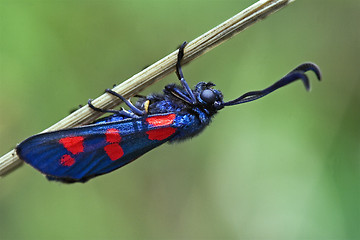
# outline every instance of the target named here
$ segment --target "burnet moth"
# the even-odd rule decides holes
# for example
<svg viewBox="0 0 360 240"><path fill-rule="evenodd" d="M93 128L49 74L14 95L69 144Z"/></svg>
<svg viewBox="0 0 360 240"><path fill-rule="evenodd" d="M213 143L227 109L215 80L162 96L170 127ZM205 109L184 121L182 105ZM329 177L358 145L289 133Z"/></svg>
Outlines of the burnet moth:
<svg viewBox="0 0 360 240"><path fill-rule="evenodd" d="M276 90L297 80L301 80L308 91L310 87L309 80L305 73L310 70L314 72L319 80L321 79L320 69L314 63L304 63L300 65L269 87L263 90L248 92L231 101L224 102L222 92L213 88L215 84L208 82L199 82L194 89L190 88L183 75L181 65L186 41L179 47L176 69L176 73L181 85L171 84L165 86L162 94L151 94L145 97L141 97L134 105L125 98L108 88L106 92L119 98L128 106L130 110L105 110L97 108L89 100L88 105L95 111L114 113L107 117L100 119L89 125L34 135L16 146L16 152L20 158L44 174L48 179L67 183L78 182L85 182L94 177L111 172L127 164L153 149L166 142L175 142L193 137L198 134L210 123L213 116L220 110L225 107L249 102L260 98Z"/></svg>

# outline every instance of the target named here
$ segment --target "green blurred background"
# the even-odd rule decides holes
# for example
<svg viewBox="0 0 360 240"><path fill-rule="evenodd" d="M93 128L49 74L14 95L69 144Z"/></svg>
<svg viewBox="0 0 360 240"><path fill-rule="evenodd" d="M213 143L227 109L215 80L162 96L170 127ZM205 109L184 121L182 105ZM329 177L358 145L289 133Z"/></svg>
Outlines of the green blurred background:
<svg viewBox="0 0 360 240"><path fill-rule="evenodd" d="M184 72L191 86L200 81L214 81L228 101L248 91L265 88L303 61L313 61L322 68L324 82L316 82L314 73L309 73L313 90L308 94L299 82L255 102L225 109L216 116L210 127L198 137L180 144L161 146L120 170L82 184L65 185L48 181L30 166L25 165L0 180L0 239L272 239L276 240L309 239L360 239L360 219L359 198L360 82L359 60L360 48L360 2L356 0L299 0L248 29L227 42L184 67ZM224 1L117 1L113 0L97 1L0 1L0 110L0 153L5 154L22 140L43 130L64 117L79 104L85 104L88 98L95 98L115 83L119 83L171 52L184 40L190 41L256 1L252 0ZM174 73L142 93L160 92L165 84L177 81Z"/></svg>

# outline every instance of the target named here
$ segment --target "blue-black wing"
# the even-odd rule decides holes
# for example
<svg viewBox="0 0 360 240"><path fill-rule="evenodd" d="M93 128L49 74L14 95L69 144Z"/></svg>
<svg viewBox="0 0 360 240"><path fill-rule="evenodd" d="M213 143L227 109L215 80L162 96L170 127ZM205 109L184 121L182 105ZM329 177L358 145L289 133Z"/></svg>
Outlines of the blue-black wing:
<svg viewBox="0 0 360 240"><path fill-rule="evenodd" d="M20 158L47 176L49 179L66 182L84 182L93 177L110 172L129 163L145 153L176 136L177 129L174 122L176 114L171 113L162 115L155 115L142 118L127 119L115 122L94 124L81 127L39 134L31 137L19 144L16 149Z"/></svg>

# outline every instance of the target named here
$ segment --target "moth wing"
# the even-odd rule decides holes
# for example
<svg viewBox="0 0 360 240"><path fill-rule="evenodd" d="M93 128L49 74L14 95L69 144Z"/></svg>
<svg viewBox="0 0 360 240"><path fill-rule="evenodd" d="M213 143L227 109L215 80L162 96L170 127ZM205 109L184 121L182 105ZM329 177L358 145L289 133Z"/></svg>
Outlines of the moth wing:
<svg viewBox="0 0 360 240"><path fill-rule="evenodd" d="M176 128L171 127L171 122L162 123L150 121L152 119L167 118L171 115L175 119L175 114L149 116L149 118L129 119L116 122L96 124L75 128L39 134L31 137L19 144L16 149L20 158L47 176L49 179L66 182L84 182L93 177L110 172L127 164L145 153L167 141L175 134Z"/></svg>

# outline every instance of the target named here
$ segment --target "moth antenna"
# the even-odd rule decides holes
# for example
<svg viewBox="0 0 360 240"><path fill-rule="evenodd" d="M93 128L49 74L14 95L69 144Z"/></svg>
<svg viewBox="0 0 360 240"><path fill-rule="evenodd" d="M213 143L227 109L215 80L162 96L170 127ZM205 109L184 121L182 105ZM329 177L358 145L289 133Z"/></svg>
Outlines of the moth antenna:
<svg viewBox="0 0 360 240"><path fill-rule="evenodd" d="M222 106L228 106L235 105L252 101L260 98L265 96L270 93L291 83L297 80L302 80L306 90L309 91L310 89L310 85L309 80L305 73L310 70L314 72L319 80L321 80L321 74L320 70L318 66L312 63L305 63L300 65L286 75L282 78L269 87L263 90L247 92L238 98L228 102L223 103Z"/></svg>

